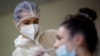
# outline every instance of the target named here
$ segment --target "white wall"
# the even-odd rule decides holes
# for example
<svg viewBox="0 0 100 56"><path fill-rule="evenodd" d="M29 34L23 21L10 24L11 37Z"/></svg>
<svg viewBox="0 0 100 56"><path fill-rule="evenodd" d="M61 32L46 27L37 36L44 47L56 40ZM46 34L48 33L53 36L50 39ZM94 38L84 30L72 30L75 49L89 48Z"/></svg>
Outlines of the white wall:
<svg viewBox="0 0 100 56"><path fill-rule="evenodd" d="M64 19L65 16L69 14L75 14L79 8L84 7L88 7L92 8L96 10L98 15L98 19L95 21L97 29L98 29L98 34L100 37L100 18L99 20L100 16L100 7L99 5L100 1L98 0L58 0L56 1L42 5L38 5L40 6L41 13L40 24L43 28L48 29L53 28L57 29L59 25ZM11 56L12 51L14 50L14 46L13 41L19 33L16 29L14 25L13 24L13 17L12 13L8 13L8 14L1 16L0 17L0 56Z"/></svg>

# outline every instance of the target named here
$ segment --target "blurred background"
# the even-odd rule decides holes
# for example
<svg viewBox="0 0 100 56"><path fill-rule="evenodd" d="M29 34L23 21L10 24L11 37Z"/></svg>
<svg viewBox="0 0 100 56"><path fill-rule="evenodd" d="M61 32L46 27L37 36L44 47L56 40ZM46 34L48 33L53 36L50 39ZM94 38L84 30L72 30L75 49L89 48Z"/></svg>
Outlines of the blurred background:
<svg viewBox="0 0 100 56"><path fill-rule="evenodd" d="M43 28L44 29L56 29L58 28L60 23L63 21L65 16L69 14L73 14L77 13L79 8L86 7L92 8L92 9L96 10L97 14L98 14L98 18L95 22L97 29L99 38L100 40L100 0L30 0L28 1L36 2L39 6L41 13L40 24ZM15 48L14 45L14 39L20 34L17 30L13 22L13 12L16 5L20 2L25 1L23 0L0 0L0 56L11 56L12 53ZM98 50L100 49L99 46L100 48L100 43L98 46L99 49ZM100 54L98 55L97 53L98 56L100 56ZM100 53L100 51L98 52Z"/></svg>

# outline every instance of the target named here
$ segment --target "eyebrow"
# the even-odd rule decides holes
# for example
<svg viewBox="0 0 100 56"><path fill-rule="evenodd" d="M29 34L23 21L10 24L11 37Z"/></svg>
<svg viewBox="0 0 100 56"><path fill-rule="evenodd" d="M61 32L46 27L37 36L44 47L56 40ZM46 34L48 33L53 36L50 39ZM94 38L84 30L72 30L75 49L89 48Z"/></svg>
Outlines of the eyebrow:
<svg viewBox="0 0 100 56"><path fill-rule="evenodd" d="M25 21L30 21L28 20L22 20Z"/></svg>

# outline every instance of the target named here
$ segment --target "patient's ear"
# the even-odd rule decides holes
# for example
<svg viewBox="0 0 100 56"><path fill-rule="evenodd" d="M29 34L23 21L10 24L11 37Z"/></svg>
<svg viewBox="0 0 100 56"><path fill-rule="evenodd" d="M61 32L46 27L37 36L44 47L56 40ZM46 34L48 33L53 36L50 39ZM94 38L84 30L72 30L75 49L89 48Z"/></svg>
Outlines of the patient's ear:
<svg viewBox="0 0 100 56"><path fill-rule="evenodd" d="M83 45L84 41L84 36L83 35L79 33L80 34L76 34L74 38L74 41L77 46L79 46Z"/></svg>

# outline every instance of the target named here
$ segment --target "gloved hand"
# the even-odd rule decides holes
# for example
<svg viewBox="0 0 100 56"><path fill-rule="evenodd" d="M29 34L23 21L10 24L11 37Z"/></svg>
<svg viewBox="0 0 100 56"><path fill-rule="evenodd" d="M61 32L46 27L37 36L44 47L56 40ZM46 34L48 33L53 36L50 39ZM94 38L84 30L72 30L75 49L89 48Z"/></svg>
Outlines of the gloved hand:
<svg viewBox="0 0 100 56"><path fill-rule="evenodd" d="M27 38L23 38L22 34L21 36L20 34L14 41L16 49L13 53L12 56L48 56L43 54L45 53L44 49L39 47L40 46L34 46L36 45L32 42L34 41L31 41L31 40Z"/></svg>
<svg viewBox="0 0 100 56"><path fill-rule="evenodd" d="M45 50L44 49L37 46L33 47L35 48L30 49L29 53L30 55L31 56L44 56Z"/></svg>
<svg viewBox="0 0 100 56"><path fill-rule="evenodd" d="M21 35L19 35L14 41L15 47L26 47L31 45L32 47L34 45L32 41L30 39L26 38Z"/></svg>

